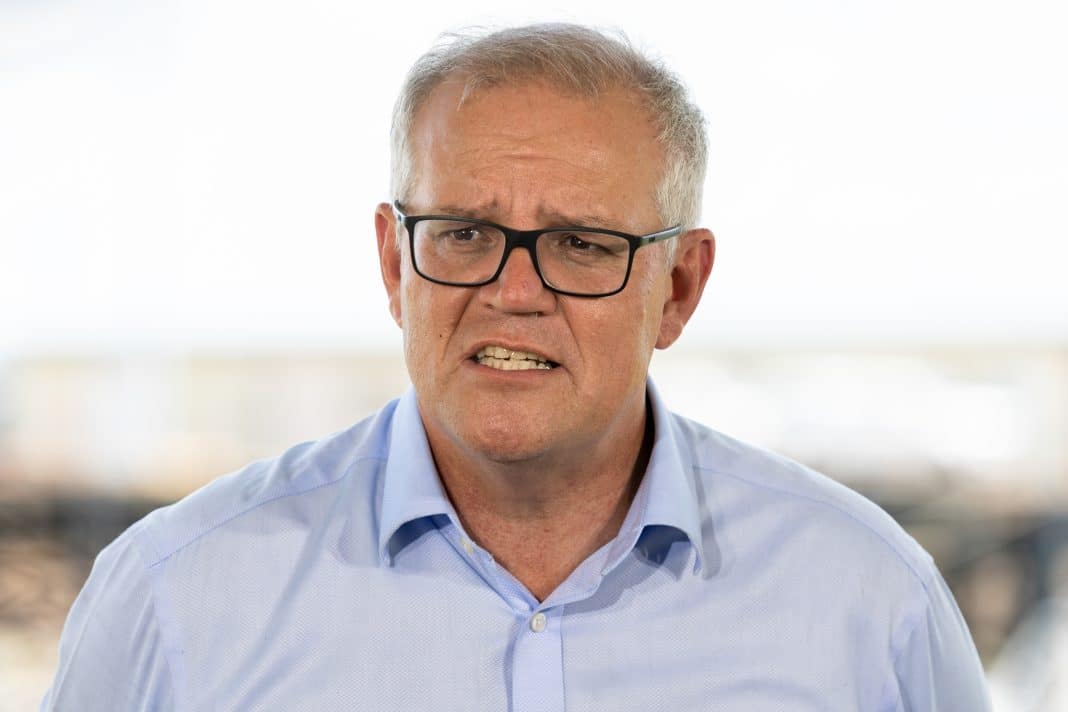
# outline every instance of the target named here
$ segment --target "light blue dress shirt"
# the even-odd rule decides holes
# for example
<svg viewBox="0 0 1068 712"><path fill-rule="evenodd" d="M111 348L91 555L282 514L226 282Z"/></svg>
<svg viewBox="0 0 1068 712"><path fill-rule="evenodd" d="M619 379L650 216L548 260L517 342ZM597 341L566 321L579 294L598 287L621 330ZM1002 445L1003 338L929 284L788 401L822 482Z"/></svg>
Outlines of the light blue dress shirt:
<svg viewBox="0 0 1068 712"><path fill-rule="evenodd" d="M61 641L59 668L41 709L113 712L135 710L405 711L622 712L982 711L989 709L980 663L960 613L929 556L881 510L855 493L796 463L753 448L668 412L650 383L656 437L648 469L618 536L584 561L560 587L540 603L484 550L468 538L437 477L412 391L345 432L249 466L141 519L101 553L68 618Z"/></svg>

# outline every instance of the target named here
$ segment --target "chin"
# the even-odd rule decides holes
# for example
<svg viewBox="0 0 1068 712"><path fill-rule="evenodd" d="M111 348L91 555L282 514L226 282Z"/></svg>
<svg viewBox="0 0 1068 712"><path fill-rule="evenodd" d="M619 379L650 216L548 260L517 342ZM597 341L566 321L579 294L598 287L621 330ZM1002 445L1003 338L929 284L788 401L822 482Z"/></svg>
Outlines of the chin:
<svg viewBox="0 0 1068 712"><path fill-rule="evenodd" d="M520 462L536 458L548 449L547 439L543 433L534 433L530 427L519 424L512 424L508 427L484 427L492 423L482 423L476 432L468 432L465 436L461 436L467 446L489 460L503 464Z"/></svg>

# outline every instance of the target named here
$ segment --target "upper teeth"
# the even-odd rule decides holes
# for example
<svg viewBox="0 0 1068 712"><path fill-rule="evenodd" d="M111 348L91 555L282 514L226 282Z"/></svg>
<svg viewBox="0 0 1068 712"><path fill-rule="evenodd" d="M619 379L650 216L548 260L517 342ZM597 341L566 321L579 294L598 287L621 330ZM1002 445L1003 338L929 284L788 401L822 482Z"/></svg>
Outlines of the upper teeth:
<svg viewBox="0 0 1068 712"><path fill-rule="evenodd" d="M482 348L476 355L476 359L481 365L503 370L528 370L532 369L547 370L554 366L544 357L538 354L528 352L516 351L493 345Z"/></svg>
<svg viewBox="0 0 1068 712"><path fill-rule="evenodd" d="M547 361L545 357L531 352L515 351L498 346L493 345L482 348L475 357L480 359L485 357L489 357L499 359L514 359L533 360L543 363Z"/></svg>

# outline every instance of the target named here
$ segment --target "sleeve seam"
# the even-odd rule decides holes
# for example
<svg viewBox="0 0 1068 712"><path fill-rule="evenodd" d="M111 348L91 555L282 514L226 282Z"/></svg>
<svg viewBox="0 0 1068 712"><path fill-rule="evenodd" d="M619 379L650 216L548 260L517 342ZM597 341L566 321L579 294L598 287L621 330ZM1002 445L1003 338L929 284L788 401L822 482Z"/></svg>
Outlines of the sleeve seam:
<svg viewBox="0 0 1068 712"><path fill-rule="evenodd" d="M47 696L53 710L55 693L64 687L71 662L77 655L77 651L81 648L90 620L94 619L96 611L100 604L101 598L98 594L90 601L90 608L85 617L85 623L78 629L76 638L72 641L70 654L63 655L64 650L60 649L60 658L54 678ZM93 568L102 564L101 556L108 552L108 548L118 545L120 541L116 540L97 555ZM93 572L91 570L89 575L82 585L82 591L79 596L83 595ZM112 563L107 574L108 580L113 575L115 567ZM127 544L132 546L132 541Z"/></svg>
<svg viewBox="0 0 1068 712"><path fill-rule="evenodd" d="M161 600L160 581L163 567L156 564L147 565L142 548L141 537L149 537L149 533L144 526L138 533L136 549L150 583L151 600L153 617L161 638L163 655L174 693L174 700L176 711L183 708L184 697L177 672L178 664L173 658L173 653L178 647L170 645L171 627L164 624L164 616L161 610Z"/></svg>
<svg viewBox="0 0 1068 712"><path fill-rule="evenodd" d="M925 585L922 588L924 600L920 610L915 614L906 634L901 639L901 646L896 650L892 650L889 668L887 673L888 677L883 689L883 696L885 696L887 689L891 688L895 690L894 698L899 704L891 709L904 709L900 692L900 685L891 685L896 675L897 665L924 618L924 613L930 609L930 597Z"/></svg>

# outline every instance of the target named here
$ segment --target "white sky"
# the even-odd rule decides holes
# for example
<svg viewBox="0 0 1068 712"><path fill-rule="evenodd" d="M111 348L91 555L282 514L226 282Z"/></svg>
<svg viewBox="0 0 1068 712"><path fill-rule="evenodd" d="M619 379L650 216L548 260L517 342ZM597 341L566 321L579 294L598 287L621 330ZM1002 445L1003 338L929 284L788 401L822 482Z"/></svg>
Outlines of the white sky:
<svg viewBox="0 0 1068 712"><path fill-rule="evenodd" d="M132 349L390 347L400 336L387 314L375 257L372 209L387 196L389 110L406 68L444 30L470 24L504 24L535 19L579 20L619 28L663 57L684 77L709 117L711 157L704 221L719 237L719 254L710 287L685 339L690 344L817 341L1068 341L1068 217L1068 45L1063 3L791 1L708 4L589 2L539 5L538 15L510 12L495 2L397 3L360 7L350 0L306 0L296 3L208 0L156 3L127 0L0 0L0 356L37 352Z"/></svg>

